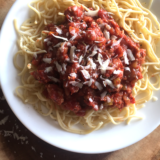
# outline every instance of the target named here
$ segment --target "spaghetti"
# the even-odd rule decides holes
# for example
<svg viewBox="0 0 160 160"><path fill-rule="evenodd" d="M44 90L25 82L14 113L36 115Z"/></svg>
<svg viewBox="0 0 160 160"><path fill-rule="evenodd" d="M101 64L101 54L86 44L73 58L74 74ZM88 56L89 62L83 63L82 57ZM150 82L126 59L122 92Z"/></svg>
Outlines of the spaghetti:
<svg viewBox="0 0 160 160"><path fill-rule="evenodd" d="M16 88L17 96L21 98L24 103L28 103L34 106L37 111L44 116L49 116L53 119L57 120L59 124L64 130L75 133L86 134L99 129L108 123L118 124L124 121L130 122L131 118L136 117L136 110L140 108L144 103L152 98L153 94L153 90L160 90L160 79L159 75L160 71L160 61L156 54L156 45L160 37L160 25L156 18L148 9L144 8L138 0L109 0L105 1L101 0L97 1L97 0L49 0L48 1L42 0L37 0L32 2L27 6L35 12L35 14L23 23L19 31L16 20L15 21L15 27L20 37L19 42L20 50L14 55L14 64L17 69L20 70L19 77L20 75L22 85ZM91 12L89 8L91 7L96 10L91 13L98 11L100 8L105 10L110 13L118 24L124 29L134 42L141 44L141 48L145 48L147 53L145 61L142 67L142 71L143 79L137 81L132 93L136 97L141 96L137 99L135 104L131 104L125 107L120 110L116 107L107 107L101 110L96 111L94 110L88 110L84 116L79 116L70 111L57 106L49 99L43 96L44 85L35 80L33 76L28 73L36 70L30 63L33 58L42 53L46 53L43 43L44 38L46 35L47 31L44 31L45 26L52 23L57 24L62 24L64 21L64 11L70 6L75 6L82 6L86 11ZM17 58L21 55L24 57L24 66L21 68L18 64ZM82 129L76 129L71 126L79 123L83 124L85 127ZM47 109L47 113L43 111L43 107ZM151 81L154 76L155 82ZM20 90L24 91L21 94Z"/></svg>

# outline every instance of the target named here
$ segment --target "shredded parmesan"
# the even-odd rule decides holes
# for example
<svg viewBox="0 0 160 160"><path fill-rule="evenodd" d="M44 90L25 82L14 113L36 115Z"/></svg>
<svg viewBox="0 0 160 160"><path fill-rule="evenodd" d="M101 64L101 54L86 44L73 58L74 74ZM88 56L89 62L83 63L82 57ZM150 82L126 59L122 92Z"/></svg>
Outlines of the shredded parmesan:
<svg viewBox="0 0 160 160"><path fill-rule="evenodd" d="M76 34L69 39L72 41L77 37L77 34Z"/></svg>
<svg viewBox="0 0 160 160"><path fill-rule="evenodd" d="M83 83L84 84L88 85L89 87L93 84L92 83L94 80L91 78L90 80Z"/></svg>
<svg viewBox="0 0 160 160"><path fill-rule="evenodd" d="M68 39L60 36L55 36L57 35L52 34L55 38L65 40L63 41L68 41Z"/></svg>
<svg viewBox="0 0 160 160"><path fill-rule="evenodd" d="M47 73L51 72L53 68L51 67L46 67L44 72Z"/></svg>
<svg viewBox="0 0 160 160"><path fill-rule="evenodd" d="M71 46L70 51L70 57L71 61L73 61L75 57L75 51L76 47L75 46Z"/></svg>
<svg viewBox="0 0 160 160"><path fill-rule="evenodd" d="M43 58L43 60L45 63L49 63L50 64L52 60L51 58Z"/></svg>
<svg viewBox="0 0 160 160"><path fill-rule="evenodd" d="M79 62L80 64L83 58L82 54L79 59Z"/></svg>
<svg viewBox="0 0 160 160"><path fill-rule="evenodd" d="M107 66L109 65L110 61L108 58L107 60L103 62L103 64L98 68L100 69L102 74L103 74L107 71L105 70L111 70L115 68Z"/></svg>
<svg viewBox="0 0 160 160"><path fill-rule="evenodd" d="M88 60L90 63L91 68L95 70L97 66L96 63L93 62L93 59L89 58L89 60Z"/></svg>
<svg viewBox="0 0 160 160"><path fill-rule="evenodd" d="M90 11L83 13L87 16L93 17L98 16L98 11L100 10L96 10L94 11L90 10Z"/></svg>
<svg viewBox="0 0 160 160"><path fill-rule="evenodd" d="M98 54L98 61L101 66L102 64L102 55L100 54Z"/></svg>
<svg viewBox="0 0 160 160"><path fill-rule="evenodd" d="M106 29L109 30L111 29L111 26L107 24L105 24Z"/></svg>
<svg viewBox="0 0 160 160"><path fill-rule="evenodd" d="M49 40L49 38L47 38L43 40L45 41L43 42L48 42Z"/></svg>
<svg viewBox="0 0 160 160"><path fill-rule="evenodd" d="M119 74L123 72L120 70L114 70L113 74Z"/></svg>
<svg viewBox="0 0 160 160"><path fill-rule="evenodd" d="M98 110L98 105L95 105L93 108L96 110Z"/></svg>
<svg viewBox="0 0 160 160"><path fill-rule="evenodd" d="M62 66L64 71L66 71L67 64L63 63Z"/></svg>
<svg viewBox="0 0 160 160"><path fill-rule="evenodd" d="M100 83L96 81L95 84L95 85L100 91L104 88L103 87Z"/></svg>
<svg viewBox="0 0 160 160"><path fill-rule="evenodd" d="M123 68L127 71L130 71L130 68L128 67Z"/></svg>
<svg viewBox="0 0 160 160"><path fill-rule="evenodd" d="M55 82L60 82L58 79L52 76L48 76L48 78Z"/></svg>
<svg viewBox="0 0 160 160"><path fill-rule="evenodd" d="M117 36L113 35L111 36L111 40L116 40L117 38Z"/></svg>
<svg viewBox="0 0 160 160"><path fill-rule="evenodd" d="M104 107L102 103L100 106L100 110L102 110Z"/></svg>
<svg viewBox="0 0 160 160"><path fill-rule="evenodd" d="M101 94L101 98L104 98L107 93L107 91L105 91Z"/></svg>
<svg viewBox="0 0 160 160"><path fill-rule="evenodd" d="M128 50L126 51L128 56L131 61L134 61L135 59L135 58L131 50L130 49L126 49Z"/></svg>
<svg viewBox="0 0 160 160"><path fill-rule="evenodd" d="M88 101L93 102L93 99L91 98L88 99L90 100Z"/></svg>
<svg viewBox="0 0 160 160"><path fill-rule="evenodd" d="M85 78L86 79L90 79L90 75L88 71L86 70L81 70L82 73Z"/></svg>
<svg viewBox="0 0 160 160"><path fill-rule="evenodd" d="M71 73L70 75L71 77L75 77L76 79L77 75L76 73Z"/></svg>
<svg viewBox="0 0 160 160"><path fill-rule="evenodd" d="M70 81L69 83L76 87L82 88L83 86L83 84L75 81Z"/></svg>
<svg viewBox="0 0 160 160"><path fill-rule="evenodd" d="M58 43L53 47L60 47L62 43L63 42L60 42Z"/></svg>
<svg viewBox="0 0 160 160"><path fill-rule="evenodd" d="M123 55L125 64L129 64L129 61L127 57L127 52L125 51L124 50Z"/></svg>
<svg viewBox="0 0 160 160"><path fill-rule="evenodd" d="M108 80L110 79L105 79L103 82L103 83L106 88L106 85L108 85L112 88L114 89L115 88L112 82L113 81Z"/></svg>
<svg viewBox="0 0 160 160"><path fill-rule="evenodd" d="M62 70L62 69L61 65L57 62L55 62L56 67L58 72L61 72Z"/></svg>
<svg viewBox="0 0 160 160"><path fill-rule="evenodd" d="M109 104L111 101L110 96L109 98L107 95L107 100L106 100Z"/></svg>
<svg viewBox="0 0 160 160"><path fill-rule="evenodd" d="M62 28L61 30L58 26L56 29L56 31L58 34L62 34Z"/></svg>
<svg viewBox="0 0 160 160"><path fill-rule="evenodd" d="M120 43L123 38L120 38L120 39L112 44L111 48L120 44Z"/></svg>
<svg viewBox="0 0 160 160"><path fill-rule="evenodd" d="M97 53L97 51L95 50L93 50L91 55L88 56L91 57L92 57L96 55Z"/></svg>
<svg viewBox="0 0 160 160"><path fill-rule="evenodd" d="M105 31L103 32L106 39L109 40L110 38L110 32L107 31L107 30L103 30Z"/></svg>

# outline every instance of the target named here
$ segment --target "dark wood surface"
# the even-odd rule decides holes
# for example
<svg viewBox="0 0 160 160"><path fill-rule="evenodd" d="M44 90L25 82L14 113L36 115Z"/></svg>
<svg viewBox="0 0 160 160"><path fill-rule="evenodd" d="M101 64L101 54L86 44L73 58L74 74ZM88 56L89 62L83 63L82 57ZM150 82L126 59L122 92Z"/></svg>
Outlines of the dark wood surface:
<svg viewBox="0 0 160 160"><path fill-rule="evenodd" d="M97 154L91 155L74 153L63 150L50 145L41 140L30 132L29 130L25 128L12 112L5 99L0 88L0 121L3 119L9 117L5 124L0 124L0 160L42 160L40 159L49 160L160 160L160 125L158 128L145 138L137 143L128 147L114 152L102 154ZM6 15L8 11L14 2L16 0L0 0L0 28Z"/></svg>

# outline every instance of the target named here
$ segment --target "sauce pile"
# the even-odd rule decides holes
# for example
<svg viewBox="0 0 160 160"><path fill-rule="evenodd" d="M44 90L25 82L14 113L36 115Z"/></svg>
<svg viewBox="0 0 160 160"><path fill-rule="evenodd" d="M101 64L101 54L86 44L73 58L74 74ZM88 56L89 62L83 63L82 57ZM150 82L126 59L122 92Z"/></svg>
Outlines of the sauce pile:
<svg viewBox="0 0 160 160"><path fill-rule="evenodd" d="M121 109L131 103L135 103L135 99L132 95L132 89L137 81L142 78L142 69L141 65L145 62L146 51L144 49L140 49L140 45L132 40L119 26L108 12L101 9L97 11L91 10L88 12L83 9L83 7L71 6L64 12L65 18L65 22L61 25L48 24L42 34L45 34L44 43L44 47L47 53L39 54L32 60L32 64L36 67L35 71L31 73L38 81L44 84L44 89L43 94L48 98L61 107L65 109L73 111L77 115L81 116L85 115L86 110L91 109L98 110L107 107L116 107Z"/></svg>

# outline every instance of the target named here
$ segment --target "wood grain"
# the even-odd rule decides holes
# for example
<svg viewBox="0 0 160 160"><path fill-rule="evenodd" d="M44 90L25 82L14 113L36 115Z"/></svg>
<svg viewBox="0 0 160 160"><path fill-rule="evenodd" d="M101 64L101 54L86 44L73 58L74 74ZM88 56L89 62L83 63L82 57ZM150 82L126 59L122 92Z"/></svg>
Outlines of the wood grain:
<svg viewBox="0 0 160 160"><path fill-rule="evenodd" d="M21 123L15 116L9 107L5 100L0 100L0 110L4 112L0 114L0 120L9 115L9 118L5 125L0 125L0 160L42 160L40 159L49 160L160 160L160 126L153 132L145 138L137 143L130 146L121 150L110 153L90 155L88 154L81 154L65 151L50 145L41 140L30 132L29 130L24 127ZM15 0L0 0L0 28L3 21L11 6ZM17 138L14 134L10 134L9 136L5 136L5 131L13 131L19 136L27 137L24 141ZM0 89L0 99L1 99L3 95Z"/></svg>
<svg viewBox="0 0 160 160"><path fill-rule="evenodd" d="M4 20L4 19L6 16L8 12L8 11L12 5L15 1L16 0L0 0L0 29L2 24Z"/></svg>

